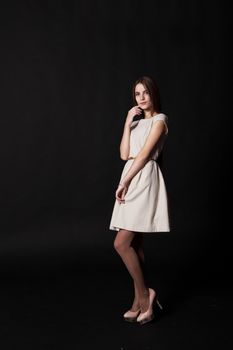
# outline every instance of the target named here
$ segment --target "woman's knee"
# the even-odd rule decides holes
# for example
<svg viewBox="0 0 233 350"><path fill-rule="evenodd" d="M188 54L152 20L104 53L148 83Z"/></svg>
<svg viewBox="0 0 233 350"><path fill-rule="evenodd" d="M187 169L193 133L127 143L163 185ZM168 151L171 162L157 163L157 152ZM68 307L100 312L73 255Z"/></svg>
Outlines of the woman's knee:
<svg viewBox="0 0 233 350"><path fill-rule="evenodd" d="M127 234L118 233L114 241L114 246L115 250L119 252L123 252L125 250L129 248L131 240L129 238Z"/></svg>
<svg viewBox="0 0 233 350"><path fill-rule="evenodd" d="M126 245L124 241L125 240L120 239L116 237L114 241L114 246L115 250L119 252L123 251L126 247Z"/></svg>

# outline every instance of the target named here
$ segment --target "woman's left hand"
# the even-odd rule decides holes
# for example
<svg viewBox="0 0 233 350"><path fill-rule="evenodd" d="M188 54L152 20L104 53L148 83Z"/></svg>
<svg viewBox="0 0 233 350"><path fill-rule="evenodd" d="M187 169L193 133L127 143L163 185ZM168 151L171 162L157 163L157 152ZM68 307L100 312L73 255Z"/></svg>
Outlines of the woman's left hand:
<svg viewBox="0 0 233 350"><path fill-rule="evenodd" d="M116 198L120 204L123 203L125 203L124 197L128 190L128 186L124 184L121 184L121 182L118 186L116 193Z"/></svg>

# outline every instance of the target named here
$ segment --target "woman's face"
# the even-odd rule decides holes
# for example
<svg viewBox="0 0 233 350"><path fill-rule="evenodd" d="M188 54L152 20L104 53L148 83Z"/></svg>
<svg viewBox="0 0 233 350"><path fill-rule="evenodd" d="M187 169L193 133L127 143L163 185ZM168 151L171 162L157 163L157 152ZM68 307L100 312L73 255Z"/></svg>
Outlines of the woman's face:
<svg viewBox="0 0 233 350"><path fill-rule="evenodd" d="M135 98L138 105L141 109L146 110L150 110L153 108L149 92L145 86L141 83L140 83L136 85L135 90Z"/></svg>

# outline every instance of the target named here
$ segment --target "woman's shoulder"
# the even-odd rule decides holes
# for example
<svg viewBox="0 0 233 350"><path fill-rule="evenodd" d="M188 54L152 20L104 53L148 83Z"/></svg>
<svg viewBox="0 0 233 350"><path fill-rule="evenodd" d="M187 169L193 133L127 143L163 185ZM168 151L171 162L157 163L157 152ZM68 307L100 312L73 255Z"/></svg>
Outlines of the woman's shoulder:
<svg viewBox="0 0 233 350"><path fill-rule="evenodd" d="M165 135L169 134L168 133L168 116L164 113L160 112L162 113L158 113L157 115L153 116L153 123L158 120L162 120L164 123L166 127L166 131Z"/></svg>
<svg viewBox="0 0 233 350"><path fill-rule="evenodd" d="M162 112L160 113L159 113L154 116L153 117L154 120L163 120L168 121L168 117L167 114L166 114Z"/></svg>

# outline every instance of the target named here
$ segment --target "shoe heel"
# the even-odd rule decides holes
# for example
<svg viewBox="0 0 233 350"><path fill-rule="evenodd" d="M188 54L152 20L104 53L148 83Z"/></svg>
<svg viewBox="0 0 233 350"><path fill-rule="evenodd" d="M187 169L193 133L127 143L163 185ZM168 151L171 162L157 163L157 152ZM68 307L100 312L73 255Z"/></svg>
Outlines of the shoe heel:
<svg viewBox="0 0 233 350"><path fill-rule="evenodd" d="M156 299L156 302L160 309L163 310L163 308L158 299Z"/></svg>

